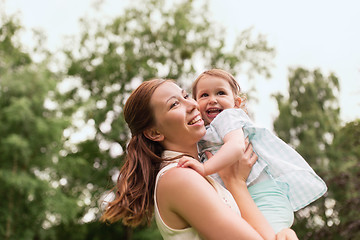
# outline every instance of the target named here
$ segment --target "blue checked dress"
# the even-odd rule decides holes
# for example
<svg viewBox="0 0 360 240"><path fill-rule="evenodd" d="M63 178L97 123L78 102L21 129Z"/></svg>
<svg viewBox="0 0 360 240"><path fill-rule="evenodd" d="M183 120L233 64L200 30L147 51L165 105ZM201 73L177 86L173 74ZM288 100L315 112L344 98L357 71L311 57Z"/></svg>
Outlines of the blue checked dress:
<svg viewBox="0 0 360 240"><path fill-rule="evenodd" d="M211 123L207 128L206 134L198 144L201 160L206 162L205 151L210 151L214 154L223 144L222 140L227 133L237 129L242 128L246 138L248 136L254 151L258 156L258 160L253 166L247 181L248 186L253 183L257 183L259 179L273 178L277 181L282 182L287 184L289 188L288 195L289 200L294 211L299 210L322 196L327 190L326 184L313 170L300 154L267 129L257 126L251 121L246 113L241 109L226 109L219 114ZM223 184L219 177L216 173L212 177L219 182Z"/></svg>

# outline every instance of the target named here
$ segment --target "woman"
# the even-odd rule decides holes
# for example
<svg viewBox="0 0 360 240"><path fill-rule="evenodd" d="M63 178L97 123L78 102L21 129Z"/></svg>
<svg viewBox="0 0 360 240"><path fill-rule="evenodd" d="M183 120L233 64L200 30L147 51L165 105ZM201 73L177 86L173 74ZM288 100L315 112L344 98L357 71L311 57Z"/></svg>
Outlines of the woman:
<svg viewBox="0 0 360 240"><path fill-rule="evenodd" d="M116 197L114 201L110 202L102 218L103 221L113 222L121 219L125 225L136 226L145 222L150 222L155 208L155 217L162 236L167 239L275 239L275 235L267 222L257 225L257 221L263 223L263 217L252 200L247 190L245 182L252 165L256 160L256 155L249 157L252 150L249 148L246 153L247 161L240 161L220 173L226 186L235 198L210 178L204 178L192 169L176 167L178 159L185 155L198 159L197 143L205 133L204 123L201 118L197 103L183 90L172 81L156 79L141 84L131 95L125 104L124 113L125 119L131 131L132 136L127 148L127 154L125 163L121 169L116 189ZM279 235L291 239L293 232L288 229ZM239 208L244 219L239 215Z"/></svg>

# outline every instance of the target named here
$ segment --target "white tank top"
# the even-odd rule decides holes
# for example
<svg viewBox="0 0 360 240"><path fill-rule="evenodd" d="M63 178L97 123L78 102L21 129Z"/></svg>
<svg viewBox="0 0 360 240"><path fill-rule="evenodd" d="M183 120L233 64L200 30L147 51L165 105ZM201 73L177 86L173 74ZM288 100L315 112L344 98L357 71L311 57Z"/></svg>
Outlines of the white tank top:
<svg viewBox="0 0 360 240"><path fill-rule="evenodd" d="M161 169L157 175L156 179L154 195L154 203L155 217L156 223L161 234L164 240L200 240L201 238L199 234L195 229L191 227L183 229L174 229L170 227L165 223L161 217L157 204L156 193L158 182L161 176L168 170L172 168L177 166L178 161L175 160L169 164ZM230 192L223 187L209 176L206 177L206 179L215 189L219 196L224 202L228 206L234 211L240 215L239 209L235 201ZM168 158L172 158L182 154L177 152L167 150L163 152L163 157Z"/></svg>

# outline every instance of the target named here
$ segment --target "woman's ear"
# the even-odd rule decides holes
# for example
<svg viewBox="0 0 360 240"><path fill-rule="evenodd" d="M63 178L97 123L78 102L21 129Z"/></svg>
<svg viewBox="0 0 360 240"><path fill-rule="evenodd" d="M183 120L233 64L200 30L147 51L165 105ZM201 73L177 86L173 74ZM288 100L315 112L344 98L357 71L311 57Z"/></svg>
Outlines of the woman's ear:
<svg viewBox="0 0 360 240"><path fill-rule="evenodd" d="M157 130L153 128L151 128L144 130L143 133L147 139L148 138L150 140L160 142L164 140L164 135L162 134Z"/></svg>
<svg viewBox="0 0 360 240"><path fill-rule="evenodd" d="M242 101L241 97L237 96L236 98L235 96L235 108L240 108Z"/></svg>

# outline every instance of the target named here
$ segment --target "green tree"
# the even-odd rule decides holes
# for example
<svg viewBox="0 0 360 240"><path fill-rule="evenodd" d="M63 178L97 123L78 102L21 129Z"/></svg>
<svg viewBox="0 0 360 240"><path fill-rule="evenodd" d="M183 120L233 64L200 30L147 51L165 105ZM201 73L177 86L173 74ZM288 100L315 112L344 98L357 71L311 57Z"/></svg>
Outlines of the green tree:
<svg viewBox="0 0 360 240"><path fill-rule="evenodd" d="M274 122L274 128L280 138L292 145L314 167L323 167L326 163L326 150L332 142L333 136L340 124L339 114L340 110L338 101L339 89L339 83L337 77L332 73L326 77L318 69L311 71L301 68L290 69L289 76L289 95L287 98L281 94L275 95L279 109L279 115Z"/></svg>
<svg viewBox="0 0 360 240"><path fill-rule="evenodd" d="M93 187L89 190L92 200L87 210L98 208L98 201L106 190L113 186L112 178L115 176L123 158L123 152L129 137L129 133L122 115L122 109L125 101L129 94L140 82L154 77L171 78L188 87L195 77L196 68L213 67L223 68L233 73L247 73L250 77L256 74L269 75L269 69L274 51L267 43L264 37L260 35L254 37L251 30L246 30L239 35L232 49L226 49L224 29L213 22L207 17L211 15L206 4L200 8L194 6L196 1L185 0L176 2L171 7L163 0L153 1L136 1L134 6L128 8L120 16L105 24L95 20L83 20L83 30L80 37L72 39L66 46L63 52L66 56L68 81L73 81L74 87L66 92L67 99L67 105L79 106L79 111L75 114L80 114L83 122L89 124L93 127L95 134L70 149L66 149L66 158L85 159L88 165L81 168L86 173L82 176L78 186L84 186L89 183ZM131 230L125 228L126 235L117 238L130 239ZM135 230L133 235L134 239L139 230ZM67 231L71 232L70 225Z"/></svg>
<svg viewBox="0 0 360 240"><path fill-rule="evenodd" d="M40 239L45 230L60 221L66 222L75 217L78 209L76 199L62 190L66 180L55 171L60 160L58 153L62 146L62 132L69 122L63 119L55 107L56 103L52 97L56 95L57 78L47 67L48 62L47 58L39 63L35 63L24 49L19 40L18 34L21 27L15 18L2 15L0 21L0 139L0 193L2 197L0 204L0 239Z"/></svg>
<svg viewBox="0 0 360 240"><path fill-rule="evenodd" d="M327 76L323 75L320 70L309 71L302 68L290 69L289 76L288 98L281 94L275 95L279 109L279 115L274 122L274 129L279 137L294 147L308 162L323 179L328 183L332 174L329 167L329 162L334 160L329 158L328 154L332 145L334 137L340 127L338 96L339 92L339 83L337 77L332 73ZM321 198L296 214L296 220L294 228L298 234L300 239L315 239L312 233L317 231L321 231L329 222L328 212L332 209L332 199L330 197L332 189L329 189L327 195ZM324 239L320 237L318 239Z"/></svg>
<svg viewBox="0 0 360 240"><path fill-rule="evenodd" d="M329 163L328 180L327 182L330 190L328 196L332 200L328 202L326 217L327 224L321 229L313 233L313 236L319 239L360 239L360 219L359 221L360 207L360 141L359 137L360 131L360 120L356 120L348 123L338 131L335 135L333 143L328 153L330 161Z"/></svg>

